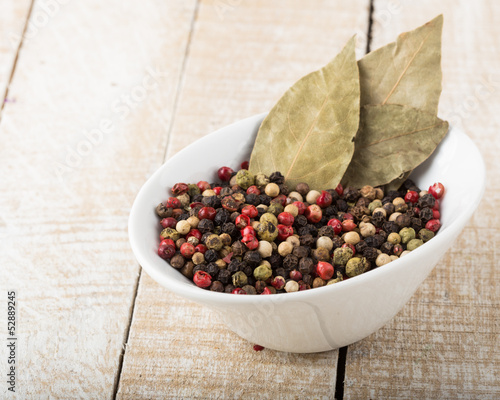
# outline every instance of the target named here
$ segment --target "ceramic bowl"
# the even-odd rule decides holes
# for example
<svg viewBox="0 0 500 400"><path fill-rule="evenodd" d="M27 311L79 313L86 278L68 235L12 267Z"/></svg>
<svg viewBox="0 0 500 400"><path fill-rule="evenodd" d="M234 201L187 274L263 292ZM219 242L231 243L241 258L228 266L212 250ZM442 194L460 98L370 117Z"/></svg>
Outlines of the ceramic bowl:
<svg viewBox="0 0 500 400"><path fill-rule="evenodd" d="M200 289L157 255L159 227L155 207L169 196L168 189L178 182L215 181L218 168L222 166L238 167L242 161L248 160L257 131L265 114L248 118L209 134L179 152L158 169L142 187L134 202L129 219L129 236L133 251L140 264L151 277L168 290L219 312L223 320L231 330L251 342L276 350L300 353L318 352L339 348L364 338L379 329L400 311L458 236L480 202L485 186L485 167L480 153L472 141L460 129L452 128L430 158L413 172L412 178L422 189L439 180L446 187L446 194L441 203L441 229L433 239L402 258L358 276L332 285L300 292L271 295L233 295Z"/></svg>

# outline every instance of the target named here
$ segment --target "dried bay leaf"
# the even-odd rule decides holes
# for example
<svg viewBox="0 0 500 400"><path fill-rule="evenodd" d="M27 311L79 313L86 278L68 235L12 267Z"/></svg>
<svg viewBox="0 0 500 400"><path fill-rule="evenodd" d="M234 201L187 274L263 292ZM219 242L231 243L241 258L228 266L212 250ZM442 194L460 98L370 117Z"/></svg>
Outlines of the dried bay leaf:
<svg viewBox="0 0 500 400"><path fill-rule="evenodd" d="M358 62L360 74L361 98L361 105L374 104L398 104L411 106L436 115L442 87L441 56L441 38L443 22L443 16L439 15L428 23L412 31L400 34L397 41L389 44L369 53Z"/></svg>
<svg viewBox="0 0 500 400"><path fill-rule="evenodd" d="M399 177L393 180L384 186L384 191L398 190L405 181L410 175L412 171L413 170L411 170L404 173Z"/></svg>
<svg viewBox="0 0 500 400"><path fill-rule="evenodd" d="M448 123L431 114L412 107L393 104L368 105L361 108L361 123L355 142L355 153L349 166L342 180L343 185L359 187L366 185L378 186L387 184L417 166L428 158L447 133L448 129Z"/></svg>
<svg viewBox="0 0 500 400"><path fill-rule="evenodd" d="M300 182L307 182L311 188L335 188L340 181L345 172L354 152L354 138L359 125L360 109L360 96L359 73L355 55L355 39L354 36L331 62L321 69L305 76L288 89L261 124L251 155L249 169L253 174L261 172L269 175L272 171L281 171L285 177L286 183L293 187Z"/></svg>

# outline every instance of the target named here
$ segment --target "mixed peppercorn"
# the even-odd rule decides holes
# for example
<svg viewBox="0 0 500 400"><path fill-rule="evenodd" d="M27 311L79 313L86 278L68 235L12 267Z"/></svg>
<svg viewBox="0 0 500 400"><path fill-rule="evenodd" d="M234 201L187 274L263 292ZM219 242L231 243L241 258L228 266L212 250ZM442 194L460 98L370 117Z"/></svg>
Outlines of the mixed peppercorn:
<svg viewBox="0 0 500 400"><path fill-rule="evenodd" d="M442 183L433 184L428 191L422 191L410 180L406 180L398 191L383 192L381 188L366 186L360 189L341 187L319 191L310 189L306 183L300 183L294 188L288 188L280 172L253 175L247 169L249 165L245 161L237 173L227 166L218 170L219 184L201 181L196 184L177 183L171 188L172 196L156 207L162 229L157 253L198 286L212 291L239 294L270 294L300 291L336 283L398 259L434 237L440 226L439 199L445 194Z"/></svg>

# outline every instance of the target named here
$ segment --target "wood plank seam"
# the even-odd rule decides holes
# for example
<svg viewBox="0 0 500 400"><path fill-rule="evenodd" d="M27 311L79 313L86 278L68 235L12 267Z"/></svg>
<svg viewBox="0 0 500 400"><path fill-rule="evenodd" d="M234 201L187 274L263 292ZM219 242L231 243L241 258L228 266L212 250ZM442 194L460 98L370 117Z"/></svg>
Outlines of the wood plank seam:
<svg viewBox="0 0 500 400"><path fill-rule="evenodd" d="M4 93L2 97L2 102L0 106L0 123L2 119L3 110L5 106L6 100L8 96L9 90L10 85L13 79L15 72L20 51L23 45L25 35L28 27L32 12L34 3L34 0L32 0L29 8L24 26L19 44L17 48L16 52L7 84Z"/></svg>

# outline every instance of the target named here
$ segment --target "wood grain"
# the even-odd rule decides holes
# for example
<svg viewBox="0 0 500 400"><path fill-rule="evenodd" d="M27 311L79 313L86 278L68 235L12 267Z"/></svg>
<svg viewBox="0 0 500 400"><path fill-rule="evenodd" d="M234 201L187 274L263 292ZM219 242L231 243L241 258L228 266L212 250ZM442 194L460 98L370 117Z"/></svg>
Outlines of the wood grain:
<svg viewBox="0 0 500 400"><path fill-rule="evenodd" d="M497 212L500 193L500 166L497 155L500 150L499 132L500 128L499 105L500 36L496 20L500 12L499 3L480 1L473 4L448 1L399 2L396 9L393 2L376 0L372 49L394 40L398 33L414 28L440 13L444 12L443 55L442 61L444 81L440 112L442 117L463 128L479 147L484 157L488 172L486 196L469 225L462 233L455 244L403 310L385 327L368 338L353 345L348 348L345 382L345 398L402 399L427 398L431 399L464 398L496 399L500 397L500 273L498 260L500 244L500 219Z"/></svg>
<svg viewBox="0 0 500 400"><path fill-rule="evenodd" d="M168 157L198 138L234 121L269 109L292 83L305 74L326 64L343 46L355 31L366 32L368 23L368 1L358 1L347 4L331 1L311 2L285 1L222 2L202 1L195 25L171 138L167 152ZM141 278L118 394L120 399L155 398L333 398L335 389L337 351L308 355L298 355L267 350L255 352L252 344L238 337L223 326L215 313L172 294L161 288L144 273ZM358 52L365 50L362 44Z"/></svg>
<svg viewBox="0 0 500 400"><path fill-rule="evenodd" d="M21 0L19 1L4 1L0 2L0 96L3 102L6 91L14 65L17 53L22 40L23 34L30 9L32 0ZM14 99L10 99L7 101L14 101Z"/></svg>
<svg viewBox="0 0 500 400"><path fill-rule="evenodd" d="M3 303L6 289L18 291L18 376L17 399L69 398L101 399L112 398L138 277L139 268L128 244L127 221L130 207L139 188L147 177L162 161L178 83L193 15L195 2L127 1L115 0L105 1L90 0L83 2L67 2L51 15L46 24L23 45L9 93L16 101L5 105L0 127L0 173L2 188L0 195L0 291ZM41 13L46 2L36 2L32 14L34 18ZM0 371L5 372L6 346L2 345ZM6 384L1 384L0 397L7 397Z"/></svg>

